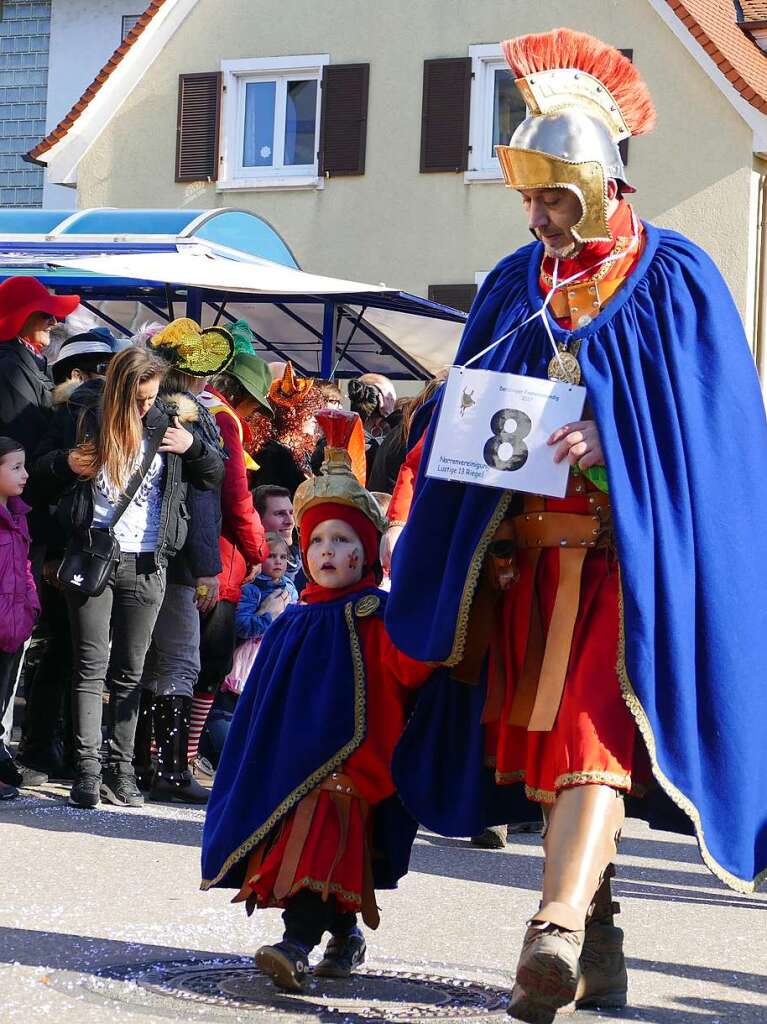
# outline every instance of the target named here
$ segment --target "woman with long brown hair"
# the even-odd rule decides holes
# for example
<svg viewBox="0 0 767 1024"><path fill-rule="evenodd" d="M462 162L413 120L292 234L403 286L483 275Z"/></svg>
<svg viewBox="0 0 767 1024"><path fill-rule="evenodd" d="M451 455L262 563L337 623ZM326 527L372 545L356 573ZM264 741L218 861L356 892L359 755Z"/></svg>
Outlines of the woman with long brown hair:
<svg viewBox="0 0 767 1024"><path fill-rule="evenodd" d="M76 775L69 802L80 807L94 807L102 797L121 806L140 806L144 801L136 785L132 761L143 665L165 590L167 561L183 546L187 531L186 488L190 482L203 489L218 487L224 474L220 454L188 429L171 408L155 401L168 364L147 349L129 348L112 359L102 388L91 407L75 406L80 414L62 422L59 446L38 459L33 476L33 488L50 499L60 497L57 513L70 538L68 552L91 549L93 536L112 536L119 548L104 589L92 595L77 591L84 581L75 577L64 581L74 644L73 706ZM102 775L100 758L102 695L107 678L110 692L106 762Z"/></svg>

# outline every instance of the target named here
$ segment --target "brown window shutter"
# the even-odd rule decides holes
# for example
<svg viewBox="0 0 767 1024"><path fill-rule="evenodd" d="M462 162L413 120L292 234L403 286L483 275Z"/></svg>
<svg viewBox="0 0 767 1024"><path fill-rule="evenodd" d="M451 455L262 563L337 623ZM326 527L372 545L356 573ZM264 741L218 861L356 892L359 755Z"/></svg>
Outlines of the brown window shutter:
<svg viewBox="0 0 767 1024"><path fill-rule="evenodd" d="M220 72L209 73L183 74L179 76L179 89L177 123L176 181L217 180L219 157L219 134L222 76Z"/></svg>
<svg viewBox="0 0 767 1024"><path fill-rule="evenodd" d="M477 284L457 284L453 285L428 285L428 299L434 302L467 312L468 312L477 293Z"/></svg>
<svg viewBox="0 0 767 1024"><path fill-rule="evenodd" d="M420 169L421 173L438 172L457 172L465 170L468 165L468 151L471 75L471 58L455 58L433 59L424 61Z"/></svg>
<svg viewBox="0 0 767 1024"><path fill-rule="evenodd" d="M320 175L362 175L365 171L366 139L369 77L370 64L349 64L345 65L326 65L323 70L322 85L319 155L318 163Z"/></svg>
<svg viewBox="0 0 767 1024"><path fill-rule="evenodd" d="M621 156L624 166L628 166L629 139L623 139L618 145ZM619 52L620 52L629 59L633 64L633 48L621 48Z"/></svg>

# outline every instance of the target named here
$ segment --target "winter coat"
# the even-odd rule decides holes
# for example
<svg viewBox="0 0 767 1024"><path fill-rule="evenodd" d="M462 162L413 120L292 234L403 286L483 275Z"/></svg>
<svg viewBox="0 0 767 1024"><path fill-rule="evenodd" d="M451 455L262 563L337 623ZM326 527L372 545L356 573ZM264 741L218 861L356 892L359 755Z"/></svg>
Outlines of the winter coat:
<svg viewBox="0 0 767 1024"><path fill-rule="evenodd" d="M45 360L36 356L18 340L0 342L0 436L11 437L22 445L29 456L35 451L47 427L51 414L51 396L53 385L45 370Z"/></svg>
<svg viewBox="0 0 767 1024"><path fill-rule="evenodd" d="M189 514L187 539L183 549L170 561L168 575L169 582L192 587L200 577L215 577L220 574L222 567L219 544L222 526L221 496L219 488L203 490L189 483L187 490L187 506ZM197 434L202 428L198 417L210 416L188 395L172 394L164 397L165 402L175 407L182 422L191 423L193 433ZM214 436L218 433L211 417L208 436ZM220 456L223 462L224 454L222 449Z"/></svg>
<svg viewBox="0 0 767 1024"><path fill-rule="evenodd" d="M67 405L58 411L45 442L49 450L40 453L32 469L28 490L36 502L57 503L57 519L67 538L87 531L93 520L92 482L78 477L69 467L68 455L78 439L93 438L98 435L100 420L99 398L104 381L94 381L85 383L73 393ZM195 434L192 444L183 455L166 452L159 531L155 552L156 563L164 567L172 556L183 548L187 537L189 513L187 502L188 485L192 484L203 490L215 490L220 484L225 473L221 454ZM170 426L172 416L179 415L182 425L193 433L189 420L174 406L159 399L144 417L144 435L151 443Z"/></svg>
<svg viewBox="0 0 767 1024"><path fill-rule="evenodd" d="M236 633L239 640L261 637L273 620L273 615L269 612L259 612L260 606L271 594L286 591L291 604L298 602L298 594L292 581L284 576L276 582L267 574L261 574L250 584L245 585L242 589L235 617Z"/></svg>
<svg viewBox="0 0 767 1024"><path fill-rule="evenodd" d="M386 421L391 424L391 428L379 445L372 462L372 467L369 471L366 484L368 490L392 494L399 472L407 453L406 442L401 428L402 412L398 409Z"/></svg>
<svg viewBox="0 0 767 1024"><path fill-rule="evenodd" d="M255 488L262 485L277 485L285 488L290 492L291 500L299 485L313 474L309 460L305 460L306 471L302 470L290 449L282 443L275 440L268 440L253 456L259 468L251 474L251 487Z"/></svg>
<svg viewBox="0 0 767 1024"><path fill-rule="evenodd" d="M219 579L219 598L235 603L239 600L241 587L251 566L260 564L268 554L263 527L254 506L248 484L240 422L235 413L220 395L211 388L203 396L203 403L214 416L228 456L224 465L224 478L221 490L222 524L220 547L222 569Z"/></svg>
<svg viewBox="0 0 767 1024"><path fill-rule="evenodd" d="M31 635L40 610L40 605L28 558L30 538L26 518L30 507L18 497L10 497L6 505L0 505L0 651L12 653L17 651Z"/></svg>
<svg viewBox="0 0 767 1024"><path fill-rule="evenodd" d="M52 408L43 435L34 449L28 453L27 462L28 469L40 457L58 449L71 449L77 444L77 424L84 413L97 406L103 389L103 380L93 379L81 384L68 380L54 387L51 394ZM33 541L45 544L46 559L55 559L63 554L69 532L62 527L55 513L55 507L58 501L58 491L52 499L41 491L38 479L31 479L23 495L34 507L28 521Z"/></svg>

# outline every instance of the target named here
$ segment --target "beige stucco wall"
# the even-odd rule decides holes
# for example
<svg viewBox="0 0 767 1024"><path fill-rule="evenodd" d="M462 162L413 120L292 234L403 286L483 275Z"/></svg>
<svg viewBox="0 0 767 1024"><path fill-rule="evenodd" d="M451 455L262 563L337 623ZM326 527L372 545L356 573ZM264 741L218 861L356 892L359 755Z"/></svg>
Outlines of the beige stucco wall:
<svg viewBox="0 0 767 1024"><path fill-rule="evenodd" d="M381 281L424 295L429 283L467 283L529 237L517 198L500 184L465 184L462 174L418 174L423 59L467 55L469 45L563 25L592 32L617 46L631 47L659 107L659 125L654 135L631 142L629 172L638 189L637 208L643 217L682 231L706 247L723 270L742 312L747 308L752 132L645 0L482 0L468 5L464 0L334 0L319 7L313 0L202 0L81 162L78 177L80 206L214 207L228 205L248 208L267 218L282 233L305 268L376 283ZM218 69L221 59L328 52L333 63L371 62L366 175L330 180L322 191L216 193L216 185L173 182L178 74Z"/></svg>

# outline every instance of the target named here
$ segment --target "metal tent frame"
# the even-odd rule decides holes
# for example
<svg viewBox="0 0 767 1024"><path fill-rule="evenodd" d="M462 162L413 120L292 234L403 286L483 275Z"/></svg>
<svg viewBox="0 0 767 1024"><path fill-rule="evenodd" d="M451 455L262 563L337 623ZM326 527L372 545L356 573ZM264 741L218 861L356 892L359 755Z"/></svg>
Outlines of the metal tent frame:
<svg viewBox="0 0 767 1024"><path fill-rule="evenodd" d="M379 371L394 379L429 379L437 365L450 359L466 316L461 312L398 290L304 275L288 245L268 222L248 211L227 208L202 211L92 209L78 212L16 209L0 211L0 280L22 274L35 276L54 291L77 291L83 306L121 335L131 335L147 317L167 321L184 314L206 326L245 318L249 323L263 356L292 361L300 373L326 378L355 376L362 372ZM133 269L157 254L177 254L179 267L185 266L181 256L215 261L217 273L233 264L249 264L254 282L264 270L272 281L281 267L291 284L285 292L194 286L188 281L110 272L107 268L120 256ZM396 337L399 324L404 338L414 339L433 333L439 358L403 347ZM305 280L311 291L295 290Z"/></svg>

